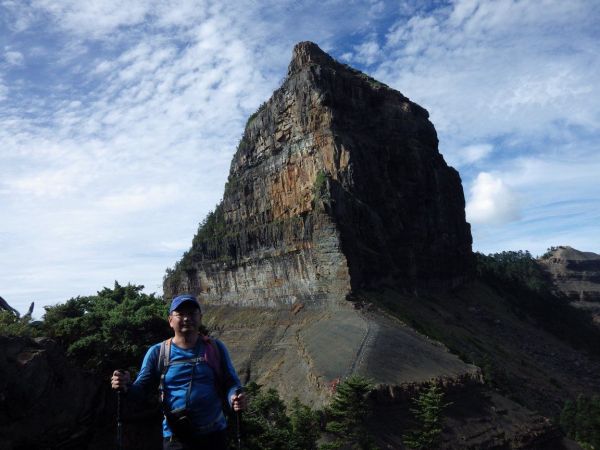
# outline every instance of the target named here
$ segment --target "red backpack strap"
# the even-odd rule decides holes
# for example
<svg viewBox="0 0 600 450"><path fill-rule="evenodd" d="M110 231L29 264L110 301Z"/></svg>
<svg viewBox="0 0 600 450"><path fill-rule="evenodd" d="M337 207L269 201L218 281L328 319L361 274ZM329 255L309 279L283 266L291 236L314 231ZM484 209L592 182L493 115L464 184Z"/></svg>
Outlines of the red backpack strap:
<svg viewBox="0 0 600 450"><path fill-rule="evenodd" d="M220 385L223 377L223 373L221 359L221 352L219 347L217 343L208 336L202 336L205 346L205 356L207 364L209 365L214 372Z"/></svg>

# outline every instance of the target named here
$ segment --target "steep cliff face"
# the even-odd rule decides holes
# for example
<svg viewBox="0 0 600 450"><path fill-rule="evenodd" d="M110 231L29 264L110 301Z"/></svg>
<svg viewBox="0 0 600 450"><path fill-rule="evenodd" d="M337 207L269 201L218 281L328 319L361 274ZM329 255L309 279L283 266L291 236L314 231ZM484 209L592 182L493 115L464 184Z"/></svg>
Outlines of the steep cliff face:
<svg viewBox="0 0 600 450"><path fill-rule="evenodd" d="M464 279L470 267L471 235L464 214L464 197L458 173L446 165L437 148L437 136L426 111L399 93L355 70L337 62L311 42L297 44L284 83L248 121L244 134L233 160L223 199L194 239L192 248L165 278L164 290L167 297L181 291L194 291L208 303L271 306L299 303L306 305L333 307L354 290L383 280L392 281L410 293L426 288L455 286Z"/></svg>

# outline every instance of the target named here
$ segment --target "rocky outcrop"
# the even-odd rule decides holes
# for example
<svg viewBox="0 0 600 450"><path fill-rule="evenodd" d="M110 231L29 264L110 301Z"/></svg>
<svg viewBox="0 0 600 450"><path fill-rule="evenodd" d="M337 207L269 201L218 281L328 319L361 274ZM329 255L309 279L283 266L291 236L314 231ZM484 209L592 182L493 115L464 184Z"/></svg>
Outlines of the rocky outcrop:
<svg viewBox="0 0 600 450"><path fill-rule="evenodd" d="M0 336L0 450L73 450L78 449L101 450L116 447L116 427L117 395L110 390L107 378L85 372L68 360L63 349L52 339ZM122 421L125 432L123 438L124 448L135 450L152 450L161 448L161 415L156 403L134 403L125 396L122 400Z"/></svg>
<svg viewBox="0 0 600 450"><path fill-rule="evenodd" d="M0 311L8 311L16 315L17 316L19 316L19 314L17 310L13 308L1 297L0 298Z"/></svg>
<svg viewBox="0 0 600 450"><path fill-rule="evenodd" d="M91 433L96 413L102 409L103 404L98 382L90 377L67 361L62 350L51 340L41 338L35 340L24 338L0 336L0 448L8 450L46 448L85 448L84 444Z"/></svg>
<svg viewBox="0 0 600 450"><path fill-rule="evenodd" d="M304 42L296 45L286 79L278 90L249 120L233 160L223 199L198 232L191 249L165 278L164 291L167 297L182 291L196 292L206 303L251 306L279 306L301 303L308 307L331 307L355 290L386 281L411 292L456 286L467 276L471 262L471 234L464 213L464 197L458 172L447 166L439 152L437 135L426 111L398 92L357 71L334 60L313 43Z"/></svg>
<svg viewBox="0 0 600 450"><path fill-rule="evenodd" d="M600 255L590 252L583 252L568 246L559 246L552 249L537 261L551 276L556 290L568 298L573 306L591 312L595 322L600 326Z"/></svg>

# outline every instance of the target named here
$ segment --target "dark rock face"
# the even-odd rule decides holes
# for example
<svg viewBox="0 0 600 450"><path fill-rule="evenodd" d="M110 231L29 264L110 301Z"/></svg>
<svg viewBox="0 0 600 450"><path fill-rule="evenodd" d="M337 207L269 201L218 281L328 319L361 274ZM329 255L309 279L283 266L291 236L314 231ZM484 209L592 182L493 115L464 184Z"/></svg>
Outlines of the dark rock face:
<svg viewBox="0 0 600 450"><path fill-rule="evenodd" d="M396 91L349 67L335 61L311 42L296 45L286 80L269 101L250 117L243 137L233 160L223 200L195 238L191 249L165 279L164 290L167 297L182 291L196 292L208 303L268 306L302 303L308 306L331 306L355 290L384 281L392 282L408 292L417 292L422 289L454 286L464 281L471 264L471 234L464 213L464 197L458 172L446 165L437 148L437 136L426 111Z"/></svg>
<svg viewBox="0 0 600 450"><path fill-rule="evenodd" d="M19 315L18 311L13 308L1 297L0 298L0 311L8 311L18 316Z"/></svg>
<svg viewBox="0 0 600 450"><path fill-rule="evenodd" d="M88 373L75 366L67 359L63 350L52 340L45 338L28 339L30 338L0 336L0 450L46 450L50 449L71 450L79 449L100 450L114 448L116 444L116 426L117 396L110 390L108 380ZM161 416L155 404L133 403L125 397L122 401L122 419L125 432L123 438L124 448L135 450L152 450L162 448Z"/></svg>
<svg viewBox="0 0 600 450"><path fill-rule="evenodd" d="M44 339L30 339L0 336L0 445L1 449L72 448L84 448L86 439L90 434L96 412L102 408L103 404L98 383L82 372L68 363L63 353L52 340Z"/></svg>

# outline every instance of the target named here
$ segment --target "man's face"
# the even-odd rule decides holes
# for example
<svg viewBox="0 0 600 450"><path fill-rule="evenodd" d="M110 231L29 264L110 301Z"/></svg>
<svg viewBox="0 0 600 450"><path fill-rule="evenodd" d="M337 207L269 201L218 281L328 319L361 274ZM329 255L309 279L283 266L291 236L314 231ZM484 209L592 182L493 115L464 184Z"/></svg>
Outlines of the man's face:
<svg viewBox="0 0 600 450"><path fill-rule="evenodd" d="M169 326L177 333L185 334L188 333L194 333L198 330L201 320L201 314L199 308L196 307L188 303L184 303L169 315Z"/></svg>

